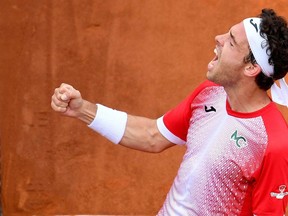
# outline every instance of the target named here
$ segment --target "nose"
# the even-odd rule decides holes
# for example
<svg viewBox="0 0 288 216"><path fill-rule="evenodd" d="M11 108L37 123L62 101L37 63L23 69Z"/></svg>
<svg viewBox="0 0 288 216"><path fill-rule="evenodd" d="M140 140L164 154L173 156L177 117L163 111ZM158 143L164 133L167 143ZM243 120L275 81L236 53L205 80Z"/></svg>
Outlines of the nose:
<svg viewBox="0 0 288 216"><path fill-rule="evenodd" d="M216 44L220 46L224 46L224 44L228 37L227 38L228 34L227 32L226 34L218 35L215 37Z"/></svg>

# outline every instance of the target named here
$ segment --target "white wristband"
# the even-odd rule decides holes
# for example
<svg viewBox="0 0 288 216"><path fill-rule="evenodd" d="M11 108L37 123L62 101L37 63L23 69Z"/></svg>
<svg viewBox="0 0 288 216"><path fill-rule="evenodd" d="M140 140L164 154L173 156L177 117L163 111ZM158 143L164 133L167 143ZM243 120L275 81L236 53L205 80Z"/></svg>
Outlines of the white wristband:
<svg viewBox="0 0 288 216"><path fill-rule="evenodd" d="M107 107L100 104L97 104L97 112L95 117L91 124L87 126L97 132L115 144L118 144L121 140L124 134L126 126L127 120L127 113L115 110Z"/></svg>

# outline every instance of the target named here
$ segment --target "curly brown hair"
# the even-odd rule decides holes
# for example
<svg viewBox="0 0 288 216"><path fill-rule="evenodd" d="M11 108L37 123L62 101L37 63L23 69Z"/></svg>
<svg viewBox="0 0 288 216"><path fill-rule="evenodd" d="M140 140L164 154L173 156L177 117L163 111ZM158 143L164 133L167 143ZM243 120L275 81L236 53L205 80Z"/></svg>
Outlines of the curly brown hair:
<svg viewBox="0 0 288 216"><path fill-rule="evenodd" d="M282 17L277 15L273 9L263 9L261 14L258 16L261 18L260 33L261 35L265 34L268 41L267 52L269 55L269 63L274 65L274 73L272 77L267 77L264 73L260 73L255 77L255 81L260 89L267 90L271 87L275 80L281 79L287 74L288 68L288 31L287 24L286 20ZM257 64L257 63L251 50L250 49L250 53L245 57L244 62L250 62L253 64Z"/></svg>

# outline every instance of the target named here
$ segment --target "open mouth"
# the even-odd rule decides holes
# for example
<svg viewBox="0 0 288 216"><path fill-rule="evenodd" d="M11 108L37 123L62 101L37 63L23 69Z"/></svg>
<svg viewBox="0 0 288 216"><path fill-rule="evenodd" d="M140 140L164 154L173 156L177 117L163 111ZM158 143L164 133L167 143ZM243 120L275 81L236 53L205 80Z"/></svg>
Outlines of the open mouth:
<svg viewBox="0 0 288 216"><path fill-rule="evenodd" d="M218 51L216 47L214 50L215 56L210 62L208 65L208 70L214 69L212 68L217 64L218 60Z"/></svg>
<svg viewBox="0 0 288 216"><path fill-rule="evenodd" d="M217 61L218 59L218 52L216 48L214 50L215 56L213 60L211 61Z"/></svg>

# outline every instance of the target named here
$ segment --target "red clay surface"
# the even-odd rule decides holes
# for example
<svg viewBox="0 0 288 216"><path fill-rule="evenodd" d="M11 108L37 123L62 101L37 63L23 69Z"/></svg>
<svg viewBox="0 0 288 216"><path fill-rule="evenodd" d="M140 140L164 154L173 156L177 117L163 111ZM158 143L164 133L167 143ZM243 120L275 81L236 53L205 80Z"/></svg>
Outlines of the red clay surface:
<svg viewBox="0 0 288 216"><path fill-rule="evenodd" d="M157 118L181 101L194 87L205 79L207 64L213 56L214 40L215 35L224 33L234 24L249 16L257 15L263 7L270 7L284 15L288 14L287 0L244 1L214 0L197 1L193 0L144 0L140 1L124 0L119 1L113 0L40 0L1 0L0 5L0 14L1 82L0 86L1 96L0 110L2 195L4 215L76 215L84 214L155 215L161 206L175 176L185 149L180 147L175 147L160 154L149 154L126 149L112 144L88 129L83 123L57 115L50 107L50 99L55 87L63 82L70 83L80 90L84 98L134 114ZM286 118L288 114L287 109L282 108Z"/></svg>

